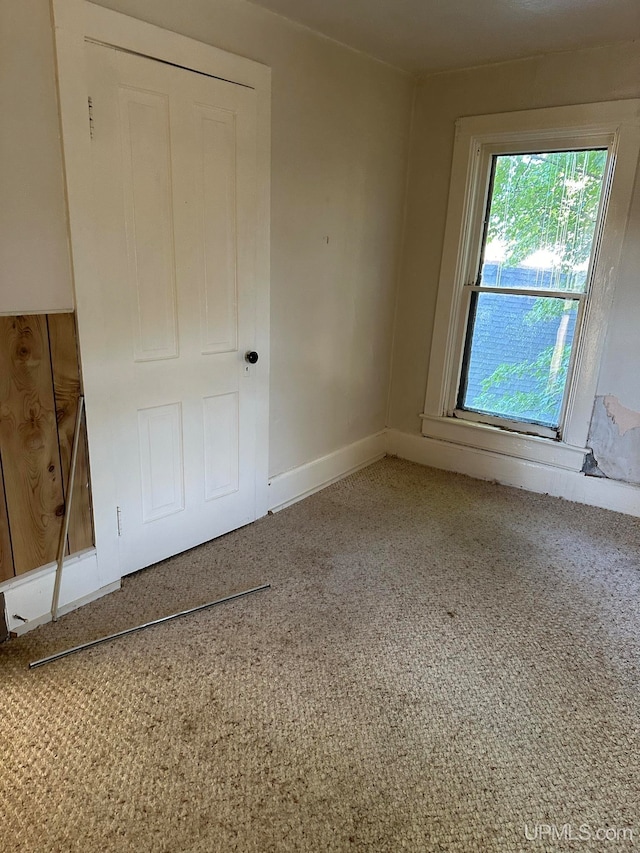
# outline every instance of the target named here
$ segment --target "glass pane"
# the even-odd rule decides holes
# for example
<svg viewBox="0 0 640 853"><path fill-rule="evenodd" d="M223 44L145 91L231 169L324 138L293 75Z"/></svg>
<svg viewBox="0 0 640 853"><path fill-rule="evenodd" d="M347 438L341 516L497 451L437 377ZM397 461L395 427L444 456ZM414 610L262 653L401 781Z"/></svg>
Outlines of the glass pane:
<svg viewBox="0 0 640 853"><path fill-rule="evenodd" d="M475 309L470 344L468 348L459 407L515 420L557 427L559 423L578 308L577 300L507 294L475 292Z"/></svg>
<svg viewBox="0 0 640 853"><path fill-rule="evenodd" d="M492 189L480 280L481 285L499 287L547 289L585 292L586 282L607 158L607 150L590 150L494 156Z"/></svg>

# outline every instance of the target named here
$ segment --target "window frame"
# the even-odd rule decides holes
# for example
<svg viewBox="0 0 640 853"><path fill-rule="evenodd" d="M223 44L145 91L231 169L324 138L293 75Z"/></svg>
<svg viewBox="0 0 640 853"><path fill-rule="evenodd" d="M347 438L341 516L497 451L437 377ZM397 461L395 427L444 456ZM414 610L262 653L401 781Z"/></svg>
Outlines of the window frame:
<svg viewBox="0 0 640 853"><path fill-rule="evenodd" d="M423 435L579 470L583 463L606 328L628 216L640 146L640 99L627 100L460 118L456 126L449 199L424 411L421 415ZM490 188L491 164L493 155L606 147L609 151L602 194L598 228L586 294L579 302L579 315L562 416L558 430L457 409L458 389L463 360L468 313L482 248L483 225Z"/></svg>

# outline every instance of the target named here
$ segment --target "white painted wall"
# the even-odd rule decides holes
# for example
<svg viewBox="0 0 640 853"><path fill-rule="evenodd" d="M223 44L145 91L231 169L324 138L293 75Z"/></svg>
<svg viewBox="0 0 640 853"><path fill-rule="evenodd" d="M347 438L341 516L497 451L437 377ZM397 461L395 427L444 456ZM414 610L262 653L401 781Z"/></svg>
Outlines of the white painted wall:
<svg viewBox="0 0 640 853"><path fill-rule="evenodd" d="M103 0L99 4L264 63L272 68L272 200L270 474L275 475L330 453L384 429L389 382L392 328L413 81L407 75L240 0Z"/></svg>
<svg viewBox="0 0 640 853"><path fill-rule="evenodd" d="M64 188L56 102L52 34L47 0L0 0L0 200L0 313L9 314L73 309L73 302L64 197Z"/></svg>
<svg viewBox="0 0 640 853"><path fill-rule="evenodd" d="M269 65L273 70L272 133L271 419L270 472L272 476L330 453L384 429L390 376L391 342L413 80L407 75L240 0L105 0L103 5ZM71 307L71 294L49 13L47 0L1 0L2 99L2 225L0 229L2 288L0 311L12 313Z"/></svg>
<svg viewBox="0 0 640 853"><path fill-rule="evenodd" d="M424 77L418 86L411 147L406 231L396 327L389 426L405 433L418 435L424 399L446 215L454 137L454 120L461 116L640 97L640 53L636 42L614 46L563 53ZM623 406L640 411L640 386L637 377L640 294L637 271L640 267L640 189L636 187L625 239L622 263L609 327L601 333L607 336L598 385L598 395L615 395Z"/></svg>
<svg viewBox="0 0 640 853"><path fill-rule="evenodd" d="M390 370L392 329L413 82L409 76L240 0L104 0L102 5L264 63L273 69L272 154L271 387L270 472L272 476L323 456L381 430L385 426ZM2 225L0 229L2 284L0 311L13 313L71 307L71 295L49 13L47 0L0 0L2 64Z"/></svg>
<svg viewBox="0 0 640 853"><path fill-rule="evenodd" d="M270 473L276 476L277 503L285 502L383 454L390 371L394 312L414 82L410 76L240 0L104 0L103 5L269 65L272 69L272 129ZM0 0L0 53L2 218L0 228L0 312L15 313L73 308L50 18L48 0ZM46 618L48 575L42 574L28 584L8 582L29 606L29 628ZM86 599L87 591L79 586L69 593L69 607ZM89 595L98 594L100 580L93 578Z"/></svg>

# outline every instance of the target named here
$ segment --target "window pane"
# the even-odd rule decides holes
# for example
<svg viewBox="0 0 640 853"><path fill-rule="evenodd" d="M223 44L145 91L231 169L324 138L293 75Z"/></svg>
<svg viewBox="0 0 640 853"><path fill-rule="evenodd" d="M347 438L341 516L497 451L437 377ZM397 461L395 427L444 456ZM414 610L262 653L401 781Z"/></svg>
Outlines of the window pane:
<svg viewBox="0 0 640 853"><path fill-rule="evenodd" d="M459 404L461 408L556 428L559 423L576 320L578 304L576 300L506 294L476 292L473 296L475 304L471 313L472 331L465 364Z"/></svg>
<svg viewBox="0 0 640 853"><path fill-rule="evenodd" d="M584 293L607 159L607 150L594 150L520 154L495 156L493 162L493 178L480 281L480 285L507 287L564 290Z"/></svg>

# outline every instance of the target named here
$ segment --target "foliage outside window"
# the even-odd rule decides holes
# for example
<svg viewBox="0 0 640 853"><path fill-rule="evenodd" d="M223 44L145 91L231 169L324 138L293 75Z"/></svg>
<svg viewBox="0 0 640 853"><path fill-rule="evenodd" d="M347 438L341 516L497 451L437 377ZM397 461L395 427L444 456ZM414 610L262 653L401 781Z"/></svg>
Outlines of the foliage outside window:
<svg viewBox="0 0 640 853"><path fill-rule="evenodd" d="M477 277L472 289L461 380L458 393L458 409L555 428L560 424L582 300L587 292L607 160L607 149L591 149L494 155L491 164L491 177Z"/></svg>

